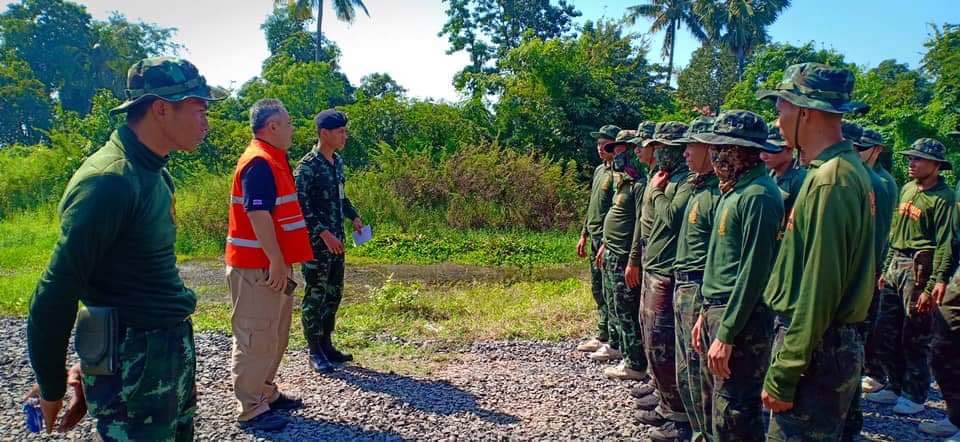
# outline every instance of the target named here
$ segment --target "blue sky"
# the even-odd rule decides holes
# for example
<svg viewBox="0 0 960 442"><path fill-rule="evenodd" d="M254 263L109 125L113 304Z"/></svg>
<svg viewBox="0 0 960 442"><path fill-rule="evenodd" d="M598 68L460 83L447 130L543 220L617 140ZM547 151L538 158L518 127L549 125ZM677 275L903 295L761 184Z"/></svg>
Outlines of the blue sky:
<svg viewBox="0 0 960 442"><path fill-rule="evenodd" d="M451 85L452 76L469 60L464 53L446 55L447 41L436 35L445 21L444 6L439 0L365 0L372 18L360 15L353 25L337 22L328 11L324 22L325 34L339 44L343 53L340 65L353 83L358 84L362 76L374 72L388 72L415 97L457 100L457 93ZM835 49L857 64L872 66L891 57L916 68L923 53L923 43L930 34L929 23L960 23L960 0L793 0L793 4L770 29L773 40L798 44L812 41L820 47ZM119 11L128 17L179 29L176 39L188 48L183 55L195 63L212 83L236 87L259 73L261 63L268 53L260 26L272 8L272 0L171 0L145 2L124 0L81 1L95 18L104 19L110 11ZM572 0L583 13L582 19L621 18L627 6L647 2L643 0ZM676 51L676 65L684 66L698 44L685 30L681 29ZM651 58L658 61L663 35L651 35ZM635 30L645 31L650 23L640 21Z"/></svg>

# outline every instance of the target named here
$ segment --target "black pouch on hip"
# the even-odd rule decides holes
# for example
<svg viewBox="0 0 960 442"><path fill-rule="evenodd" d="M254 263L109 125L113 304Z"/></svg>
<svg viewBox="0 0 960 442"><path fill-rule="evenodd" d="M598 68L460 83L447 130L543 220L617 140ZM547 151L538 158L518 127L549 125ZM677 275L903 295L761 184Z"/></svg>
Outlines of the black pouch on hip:
<svg viewBox="0 0 960 442"><path fill-rule="evenodd" d="M76 324L75 349L81 361L81 369L84 375L113 375L117 373L118 366L119 328L117 313L113 307L86 307L79 310Z"/></svg>

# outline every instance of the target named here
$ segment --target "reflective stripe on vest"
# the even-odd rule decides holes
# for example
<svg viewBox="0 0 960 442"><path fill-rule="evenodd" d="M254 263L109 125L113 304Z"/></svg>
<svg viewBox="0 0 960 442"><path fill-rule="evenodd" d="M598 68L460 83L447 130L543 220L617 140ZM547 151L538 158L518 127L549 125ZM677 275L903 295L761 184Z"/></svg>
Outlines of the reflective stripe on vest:
<svg viewBox="0 0 960 442"><path fill-rule="evenodd" d="M276 198L275 205L287 204L288 203L297 202L298 198L297 194L294 193L281 196ZM240 205L244 204L244 196L232 196L230 201L234 204L238 204Z"/></svg>
<svg viewBox="0 0 960 442"><path fill-rule="evenodd" d="M257 248L262 248L260 242L256 240L244 239L231 237L227 237L227 243L240 247Z"/></svg>

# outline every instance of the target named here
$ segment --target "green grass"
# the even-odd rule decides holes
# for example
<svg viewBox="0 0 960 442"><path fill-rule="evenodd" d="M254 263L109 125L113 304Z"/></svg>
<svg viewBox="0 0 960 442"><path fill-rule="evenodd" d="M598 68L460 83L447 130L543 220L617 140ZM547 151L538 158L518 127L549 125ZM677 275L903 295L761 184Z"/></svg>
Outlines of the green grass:
<svg viewBox="0 0 960 442"><path fill-rule="evenodd" d="M50 255L58 237L58 224L53 208L46 208L14 215L0 220L0 274L0 315L21 315L25 313L31 296L39 278L45 268Z"/></svg>

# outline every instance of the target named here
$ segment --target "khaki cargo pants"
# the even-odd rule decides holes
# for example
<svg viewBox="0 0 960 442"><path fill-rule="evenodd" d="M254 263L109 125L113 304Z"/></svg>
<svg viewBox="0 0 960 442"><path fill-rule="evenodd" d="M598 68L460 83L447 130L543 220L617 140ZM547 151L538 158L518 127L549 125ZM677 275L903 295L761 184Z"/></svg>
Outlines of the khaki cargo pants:
<svg viewBox="0 0 960 442"><path fill-rule="evenodd" d="M239 404L239 421L248 421L268 411L270 403L279 398L280 392L274 381L282 358L287 348L292 310L292 297L262 285L267 279L267 269L254 269L226 267L226 277L232 300L232 314L231 318L233 335L232 372L234 392Z"/></svg>

